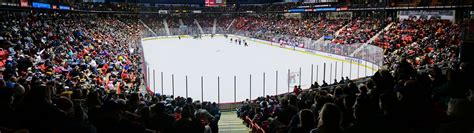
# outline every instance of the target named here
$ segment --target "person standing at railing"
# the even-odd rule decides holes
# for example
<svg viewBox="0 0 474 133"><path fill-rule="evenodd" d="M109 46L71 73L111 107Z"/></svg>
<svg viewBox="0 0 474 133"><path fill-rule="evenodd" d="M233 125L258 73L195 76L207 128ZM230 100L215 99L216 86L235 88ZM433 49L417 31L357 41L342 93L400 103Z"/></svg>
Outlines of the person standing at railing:
<svg viewBox="0 0 474 133"><path fill-rule="evenodd" d="M322 83L321 87L325 87L328 86L328 85L324 79L323 81L323 85Z"/></svg>
<svg viewBox="0 0 474 133"><path fill-rule="evenodd" d="M218 127L218 123L220 119L221 115L221 113L219 109L217 104L214 102L213 102L209 110L209 113L214 116L215 119L214 120L210 122L210 126L213 133L218 133L219 128Z"/></svg>
<svg viewBox="0 0 474 133"><path fill-rule="evenodd" d="M314 84L311 85L311 89L316 89L320 87L317 81L315 81Z"/></svg>
<svg viewBox="0 0 474 133"><path fill-rule="evenodd" d="M293 92L295 95L299 95L302 91L301 87L296 85L295 84L293 91Z"/></svg>
<svg viewBox="0 0 474 133"><path fill-rule="evenodd" d="M200 124L205 128L204 133L212 133L212 132L211 125L210 127L211 122L215 120L215 117L208 112L207 110L202 107L203 105L201 103L197 103L196 106L197 110L194 113L195 119L199 120Z"/></svg>

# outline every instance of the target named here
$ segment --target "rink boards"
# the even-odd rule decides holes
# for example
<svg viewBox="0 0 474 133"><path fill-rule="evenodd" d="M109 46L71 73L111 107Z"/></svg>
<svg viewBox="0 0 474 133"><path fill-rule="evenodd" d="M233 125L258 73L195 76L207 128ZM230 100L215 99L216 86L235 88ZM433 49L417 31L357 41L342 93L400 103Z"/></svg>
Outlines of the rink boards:
<svg viewBox="0 0 474 133"><path fill-rule="evenodd" d="M285 44L283 48L277 43L264 40L246 37L237 35L227 34L230 37L244 38L260 44L270 45L271 46L288 49L288 50L292 50L303 53L321 57L336 61L339 61L356 65L366 68L372 71L376 71L381 67L377 65L368 61L367 61L360 59L351 57L338 55L324 52L308 49L286 45ZM159 37L154 37L142 38L142 42L151 40L172 39L178 39L178 36L157 36ZM191 36L187 35L179 35L179 37L184 38L191 38ZM209 37L210 35L211 34L206 34L202 36L205 37ZM222 36L224 36L221 34L216 34L215 37Z"/></svg>

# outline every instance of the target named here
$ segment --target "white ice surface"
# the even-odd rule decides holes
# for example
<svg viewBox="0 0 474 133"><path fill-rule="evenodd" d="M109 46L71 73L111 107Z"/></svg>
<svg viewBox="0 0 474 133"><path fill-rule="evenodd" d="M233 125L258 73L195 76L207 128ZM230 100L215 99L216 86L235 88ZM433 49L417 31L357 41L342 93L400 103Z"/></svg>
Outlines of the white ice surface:
<svg viewBox="0 0 474 133"><path fill-rule="evenodd" d="M288 88L288 69L293 74L298 74L301 67L301 84L303 89L311 86L311 67L313 64L313 81L317 81L322 84L324 69L324 63L326 63L326 82L331 83L336 79L340 80L341 76L346 77L351 73L351 79L373 74L371 70L354 64L344 63L314 55L267 45L251 41L248 41L249 47L230 42L230 38L216 37L212 39L206 36L202 40L198 40L189 38L180 39L171 39L149 40L143 42L145 59L150 68L149 80L152 81L153 77L152 71L155 70L155 82L151 82L150 88L151 90L168 95L172 95L172 75L174 75L174 92L175 96L186 96L186 75L188 78L188 96L196 100L201 100L218 102L218 76L220 79L220 103L234 102L234 76L236 76L236 89L235 100L238 102L249 98L251 94L252 99L264 95L263 76L265 72L265 95L272 95L284 93L291 91L293 87ZM201 97L201 75L203 78L203 97ZM163 72L163 90L161 82L161 72ZM290 84L299 84L299 77L296 81ZM278 82L276 76L278 70ZM250 74L252 77L250 86Z"/></svg>

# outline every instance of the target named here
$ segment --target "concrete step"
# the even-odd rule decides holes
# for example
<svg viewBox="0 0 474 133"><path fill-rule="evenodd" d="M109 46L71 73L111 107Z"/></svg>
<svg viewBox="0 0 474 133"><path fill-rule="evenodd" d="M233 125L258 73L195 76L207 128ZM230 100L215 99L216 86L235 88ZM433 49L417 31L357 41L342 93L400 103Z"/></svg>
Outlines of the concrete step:
<svg viewBox="0 0 474 133"><path fill-rule="evenodd" d="M234 111L230 112L222 112L221 117L219 121L219 133L249 133L250 131L251 130L244 125L242 120L237 117L236 116L236 112Z"/></svg>

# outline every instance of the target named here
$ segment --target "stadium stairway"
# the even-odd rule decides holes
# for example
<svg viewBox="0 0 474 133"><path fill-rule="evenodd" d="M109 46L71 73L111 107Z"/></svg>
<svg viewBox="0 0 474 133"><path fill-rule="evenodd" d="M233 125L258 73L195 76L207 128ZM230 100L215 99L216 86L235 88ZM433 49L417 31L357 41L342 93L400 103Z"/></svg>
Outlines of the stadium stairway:
<svg viewBox="0 0 474 133"><path fill-rule="evenodd" d="M229 25L227 26L226 30L228 31L232 26L236 20L237 19L233 19Z"/></svg>
<svg viewBox="0 0 474 133"><path fill-rule="evenodd" d="M201 34L204 34L204 32L198 21L195 19L193 21L197 26Z"/></svg>
<svg viewBox="0 0 474 133"><path fill-rule="evenodd" d="M389 29L390 29L390 27L396 23L392 22L391 23L387 25L384 29L380 31L366 42L367 44L371 44L374 40L375 42L375 39L379 37L380 35L381 34Z"/></svg>
<svg viewBox="0 0 474 133"><path fill-rule="evenodd" d="M184 27L185 25L182 19L178 19L178 21L181 27Z"/></svg>
<svg viewBox="0 0 474 133"><path fill-rule="evenodd" d="M221 117L218 124L219 129L219 133L249 133L250 131L250 129L246 127L243 123L243 121L236 116L236 112L235 111L231 111L229 112L222 112Z"/></svg>
<svg viewBox="0 0 474 133"><path fill-rule="evenodd" d="M213 23L212 34L216 34L216 32L217 20L218 19L214 18Z"/></svg>
<svg viewBox="0 0 474 133"><path fill-rule="evenodd" d="M347 27L350 23L349 21L347 24L342 27L334 33L334 36L338 36L341 31Z"/></svg>
<svg viewBox="0 0 474 133"><path fill-rule="evenodd" d="M168 24L166 19L163 19L163 24L165 28L166 34L169 36L171 36L171 32L170 32Z"/></svg>
<svg viewBox="0 0 474 133"><path fill-rule="evenodd" d="M315 44L322 44L324 40L324 36L321 37L317 40L316 40Z"/></svg>
<svg viewBox="0 0 474 133"><path fill-rule="evenodd" d="M139 22L150 32L155 36L158 36L153 30L140 19L139 18Z"/></svg>
<svg viewBox="0 0 474 133"><path fill-rule="evenodd" d="M350 56L354 56L354 54L359 52L361 50L366 46L370 44L374 41L375 41L375 39L379 37L381 33L382 34L385 30L386 32L391 26L395 24L396 23L392 22L391 23L387 25L384 29L380 31L375 35L372 37L365 43L360 46L350 54Z"/></svg>

